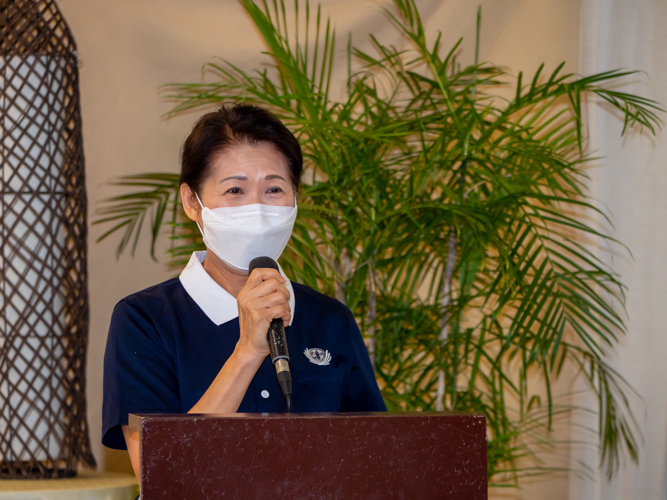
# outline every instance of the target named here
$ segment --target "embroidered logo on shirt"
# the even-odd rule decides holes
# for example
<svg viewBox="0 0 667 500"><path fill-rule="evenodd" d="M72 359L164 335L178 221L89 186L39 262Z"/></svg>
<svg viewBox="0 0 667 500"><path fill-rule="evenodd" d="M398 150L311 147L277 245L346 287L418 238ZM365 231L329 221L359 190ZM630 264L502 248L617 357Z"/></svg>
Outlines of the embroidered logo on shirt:
<svg viewBox="0 0 667 500"><path fill-rule="evenodd" d="M328 350L325 350L317 348L313 348L309 349L307 347L304 351L305 355L311 363L322 366L329 365L331 359L331 355Z"/></svg>

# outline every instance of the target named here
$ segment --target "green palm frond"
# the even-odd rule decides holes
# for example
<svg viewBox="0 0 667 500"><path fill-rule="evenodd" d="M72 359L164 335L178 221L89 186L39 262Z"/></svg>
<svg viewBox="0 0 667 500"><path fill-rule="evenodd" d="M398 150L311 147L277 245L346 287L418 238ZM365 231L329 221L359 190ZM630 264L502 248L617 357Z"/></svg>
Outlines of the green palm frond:
<svg viewBox="0 0 667 500"><path fill-rule="evenodd" d="M102 224L113 224L111 228L105 231L96 241L101 241L118 231L123 231L122 237L117 249L117 256L121 255L131 242L133 255L139 240L144 221L150 215L151 255L155 260L155 246L164 223L170 221L175 222L179 208L179 193L178 174L161 173L126 176L110 183L123 188L136 188L134 192L114 197L106 200L105 205L96 211L98 217L94 220L93 225Z"/></svg>

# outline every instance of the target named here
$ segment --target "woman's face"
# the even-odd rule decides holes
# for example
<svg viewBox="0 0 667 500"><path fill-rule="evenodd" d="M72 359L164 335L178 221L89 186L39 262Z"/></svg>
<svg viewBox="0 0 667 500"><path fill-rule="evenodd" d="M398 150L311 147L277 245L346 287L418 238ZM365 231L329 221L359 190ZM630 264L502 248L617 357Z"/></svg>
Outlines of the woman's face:
<svg viewBox="0 0 667 500"><path fill-rule="evenodd" d="M294 206L295 195L291 184L287 162L283 155L270 143L261 142L253 145L243 143L227 150L213 159L209 175L201 186L199 195L203 205L208 208L231 207L253 204L261 204L283 206Z"/></svg>
<svg viewBox="0 0 667 500"><path fill-rule="evenodd" d="M200 187L199 196L203 206L212 209L222 207L232 207L253 204L261 204L281 206L295 206L295 193L291 184L287 162L283 155L268 142L261 142L253 145L245 143L233 147L216 156L212 161L209 174ZM184 209L189 218L202 224L201 209L194 193L187 185L183 184L181 188L181 197Z"/></svg>

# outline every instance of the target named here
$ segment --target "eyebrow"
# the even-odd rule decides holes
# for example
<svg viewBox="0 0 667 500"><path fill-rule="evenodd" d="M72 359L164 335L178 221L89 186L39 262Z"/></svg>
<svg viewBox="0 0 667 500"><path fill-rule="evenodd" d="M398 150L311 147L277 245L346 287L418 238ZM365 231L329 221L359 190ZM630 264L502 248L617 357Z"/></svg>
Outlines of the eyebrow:
<svg viewBox="0 0 667 500"><path fill-rule="evenodd" d="M232 176L225 178L220 181L220 183L222 183L228 180L247 180L247 177L242 175L238 175L240 176Z"/></svg>
<svg viewBox="0 0 667 500"><path fill-rule="evenodd" d="M240 180L244 181L248 180L247 177L242 175L237 175L239 176L233 176L227 177L221 180L220 183L222 183L229 180ZM278 179L282 180L286 182L286 180L281 176L276 174L266 175L265 180L271 180Z"/></svg>
<svg viewBox="0 0 667 500"><path fill-rule="evenodd" d="M286 181L282 176L275 174L271 174L273 175L267 175L265 178L265 180L271 180L278 179L282 180L286 182Z"/></svg>

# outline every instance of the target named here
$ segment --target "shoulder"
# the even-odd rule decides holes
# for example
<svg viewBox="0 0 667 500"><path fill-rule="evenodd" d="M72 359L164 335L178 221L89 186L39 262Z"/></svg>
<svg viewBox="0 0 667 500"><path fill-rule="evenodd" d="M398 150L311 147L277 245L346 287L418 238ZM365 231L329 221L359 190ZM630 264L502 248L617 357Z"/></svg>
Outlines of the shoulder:
<svg viewBox="0 0 667 500"><path fill-rule="evenodd" d="M182 293L184 289L178 278L173 278L129 295L120 300L116 305L116 309L131 308L139 306L143 311L148 308L164 306L165 303L170 303Z"/></svg>
<svg viewBox="0 0 667 500"><path fill-rule="evenodd" d="M340 323L352 324L357 325L352 313L348 307L336 299L323 294L314 290L308 286L292 282L292 284L295 294L295 318L304 318L308 320L322 321Z"/></svg>
<svg viewBox="0 0 667 500"><path fill-rule="evenodd" d="M131 294L119 301L112 312L108 331L105 364L111 366L117 364L119 359L133 359L138 352L147 360L149 356L154 362L157 357L172 362L175 355L175 340L181 324L178 320L178 316L191 316L187 303L184 306L182 296L185 292L179 280L175 278Z"/></svg>
<svg viewBox="0 0 667 500"><path fill-rule="evenodd" d="M169 323L177 323L174 316L180 314L190 315L188 310L180 311L188 308L188 300L184 297L186 293L178 278L174 278L134 293L120 300L112 312L109 331L110 337L120 337L135 336L139 334L151 336L155 335L162 336L159 332L170 330Z"/></svg>
<svg viewBox="0 0 667 500"><path fill-rule="evenodd" d="M338 300L316 291L308 286L293 282L292 285L295 292L295 298L298 302L297 307L303 304L304 306L317 308L332 312L333 313L346 314L351 314L349 308Z"/></svg>

